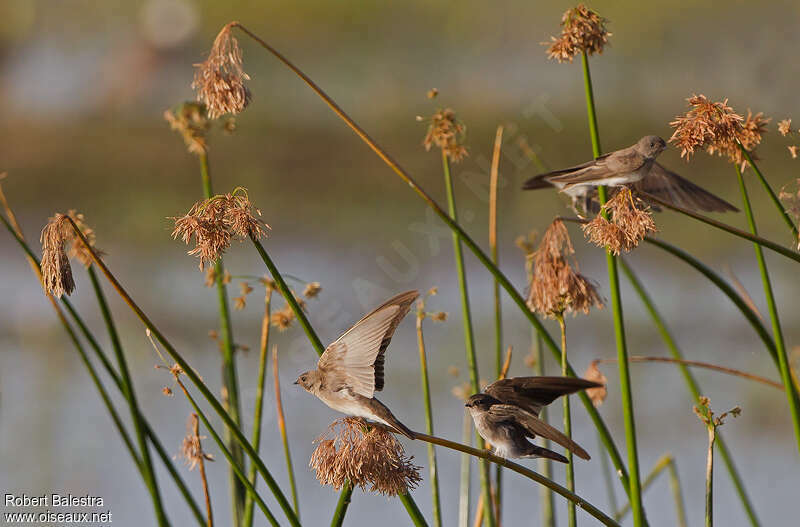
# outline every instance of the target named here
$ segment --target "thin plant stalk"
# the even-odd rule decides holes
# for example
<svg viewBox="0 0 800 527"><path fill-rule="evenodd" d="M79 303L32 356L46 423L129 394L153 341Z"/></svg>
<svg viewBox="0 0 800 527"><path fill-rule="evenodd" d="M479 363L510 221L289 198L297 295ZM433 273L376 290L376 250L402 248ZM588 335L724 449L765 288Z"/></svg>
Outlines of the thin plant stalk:
<svg viewBox="0 0 800 527"><path fill-rule="evenodd" d="M340 495L331 523L331 527L340 527L343 525L345 514L352 500L353 486L348 480L344 485L340 493Z"/></svg>
<svg viewBox="0 0 800 527"><path fill-rule="evenodd" d="M773 333L782 381L787 395L794 431L799 451L800 449L800 405L793 395L795 386L792 378L777 307L773 292L769 274L761 247L754 243L754 248L762 281L769 314L772 324ZM742 173L737 164L736 170L745 211L750 230L755 235L757 231L753 213Z"/></svg>
<svg viewBox="0 0 800 527"><path fill-rule="evenodd" d="M670 482L670 486L675 504L677 523L678 527L687 527L687 523L683 498L674 458L669 454L664 454L656 463L651 471L645 479L642 485L643 492L650 487L658 476L665 471L669 474ZM615 515L615 520L620 521L630 512L630 504L626 503Z"/></svg>
<svg viewBox="0 0 800 527"><path fill-rule="evenodd" d="M136 398L135 391L119 337L110 311L97 276L92 266L88 266L87 271L115 353L119 368L123 394L128 403L141 458L144 480L152 499L155 513L159 525L164 526L169 524L159 490L142 420L141 411Z"/></svg>
<svg viewBox="0 0 800 527"><path fill-rule="evenodd" d="M410 494L406 493L398 495L398 499L400 500L407 512L415 527L429 527L421 512Z"/></svg>
<svg viewBox="0 0 800 527"><path fill-rule="evenodd" d="M675 505L677 518L679 527L687 527L688 525L680 481L677 470L676 464L673 460L668 466L670 486Z"/></svg>
<svg viewBox="0 0 800 527"><path fill-rule="evenodd" d="M749 152L745 149L741 143L738 143L739 148L742 152L746 160L756 174L770 198L772 202L791 231L795 240L798 238L798 229L791 217L790 213L786 209L781 202L779 198L760 170Z"/></svg>
<svg viewBox="0 0 800 527"><path fill-rule="evenodd" d="M198 390L231 430L262 476L284 512L291 525L299 527L300 523L286 498L264 463L219 401L182 356L158 329L144 312L133 300L102 260L97 255L73 220L67 216L66 218L76 235L91 256L93 261L103 273L120 296L157 340ZM246 487L252 488L247 480Z"/></svg>
<svg viewBox="0 0 800 527"><path fill-rule="evenodd" d="M459 495L458 522L458 527L468 527L469 521L471 486L471 456L465 452L461 454ZM472 431L472 419L467 409L464 412L462 428L462 443L471 446L473 436Z"/></svg>
<svg viewBox="0 0 800 527"><path fill-rule="evenodd" d="M287 58L256 35L237 22L231 22L227 27L238 28L276 58L294 73L325 102L328 106L360 139L412 189L451 230L457 233L462 242L466 245L484 267L495 277L514 303L542 337L544 343L555 357L560 357L560 349L535 314L527 306L525 300L515 288L509 279L494 265L486 254L459 224L451 218L421 186L381 147L315 83ZM627 493L630 489L628 472L607 426L585 393L579 393L580 398L602 438L603 444L607 450ZM570 365L569 376L577 376L574 370Z"/></svg>
<svg viewBox="0 0 800 527"><path fill-rule="evenodd" d="M207 527L214 527L213 517L212 506L208 482L205 467L205 456L199 455L197 460L200 474L202 487L204 492L207 516ZM197 414L192 414L192 431L195 438L199 438L199 422Z"/></svg>
<svg viewBox="0 0 800 527"><path fill-rule="evenodd" d="M629 495L632 508L634 527L640 527L646 523L641 495L639 467L631 380L627 357L627 352L622 303L616 257L606 248L606 256L614 324L614 328L618 359L621 395L623 406L625 434L628 453L629 485ZM592 84L587 53L582 51L582 62L587 111L594 157L600 157L601 151ZM601 205L605 204L607 196L605 186L599 186L598 195ZM607 211L602 212L607 218Z"/></svg>
<svg viewBox="0 0 800 527"><path fill-rule="evenodd" d="M464 325L464 332L465 346L471 387L474 394L480 391L478 370L474 340L474 334L470 309L469 296L461 242L457 234L453 233L453 247L461 299L462 313L462 321ZM488 527L496 527L496 518L492 507L490 491L490 472L488 462L484 460L481 464L480 480ZM448 206L448 213L452 221L457 221L457 211L454 190L447 153L442 149L441 153ZM476 433L476 438L479 449L484 447L484 440Z"/></svg>
<svg viewBox="0 0 800 527"><path fill-rule="evenodd" d="M562 350L561 359L561 374L566 376L567 370L567 352L566 329L563 313L556 316L560 328L561 336L561 346ZM567 448L566 457L568 461L565 468L566 472L566 485L569 490L575 492L575 477L572 452ZM563 427L564 433L567 437L571 437L571 420L569 399L568 396L563 396ZM575 502L568 502L568 523L569 527L575 527L577 523Z"/></svg>
<svg viewBox="0 0 800 527"><path fill-rule="evenodd" d="M480 458L502 466L538 483L546 486L556 493L573 502L579 507L605 525L619 527L618 523L589 502L566 488L530 469L501 457L495 455L484 449L479 449L434 436L431 436L417 432L417 439L435 444Z"/></svg>
<svg viewBox="0 0 800 527"><path fill-rule="evenodd" d="M430 435L434 435L433 419L427 363L426 350L423 333L423 327L424 313L420 312L416 318L416 328L420 361L420 370L426 421L426 433ZM442 527L441 507L438 474L438 467L434 445L428 443L427 448L430 476L431 495L434 524L438 527Z"/></svg>
<svg viewBox="0 0 800 527"><path fill-rule="evenodd" d="M741 238L751 241L755 244L770 249L779 254L795 261L800 262L800 252L791 249L757 235L751 232L747 232L688 209L671 203L645 192L638 192L641 196L665 208L678 212Z"/></svg>
<svg viewBox="0 0 800 527"><path fill-rule="evenodd" d="M142 472L141 463L131 441L102 384L84 349L54 298L48 294L47 296L59 319L79 353L91 376L111 416L136 464L138 471ZM146 434L154 447L200 526L204 526L206 522L198 506L185 483L179 475L166 451L158 438L152 430L143 415L142 417ZM65 297L61 301L78 327L90 345L119 390L122 392L122 382L110 362L89 330L72 305ZM10 208L0 186L0 201L9 217L8 221L1 213L0 220L19 244L25 254L33 271L41 282L41 273L39 261L27 244L22 236L22 232Z"/></svg>
<svg viewBox="0 0 800 527"><path fill-rule="evenodd" d="M222 355L222 383L224 391L223 403L238 427L241 423L238 381L235 363L235 349L227 290L224 280L224 265L222 256L214 262L214 281L217 292L220 323L220 332ZM232 506L233 526L240 525L246 500L243 487L231 469L229 473ZM205 199L211 199L214 195L209 170L207 154L204 150L199 156L202 187ZM244 465L241 448L231 436L231 432L226 427L225 438L235 460L242 468Z"/></svg>
<svg viewBox="0 0 800 527"><path fill-rule="evenodd" d="M705 527L713 527L713 468L714 446L716 431L714 426L708 426L708 447L706 473L705 500Z"/></svg>
<svg viewBox="0 0 800 527"><path fill-rule="evenodd" d="M636 293L640 298L673 359L679 361L677 364L686 385L695 403L699 405L702 392L694 376L684 362L683 354L663 319L642 283L624 259L620 259L622 269ZM738 497L752 527L759 527L760 523L750 499L746 491L741 477L726 443L720 433L717 437L717 447L731 479ZM678 517L685 517L685 512Z"/></svg>
<svg viewBox="0 0 800 527"><path fill-rule="evenodd" d="M617 511L617 503L616 492L614 488L615 483L613 477L611 466L609 464L608 458L602 448L602 443L598 435L598 445L600 453L600 458L601 470L603 474L604 482L609 503L609 507L611 511Z"/></svg>
<svg viewBox="0 0 800 527"><path fill-rule="evenodd" d="M541 524L545 527L555 527L555 518L554 495L552 490L545 486L540 486L540 494ZM542 340L540 335L533 329L532 334L534 361L533 367L535 375L540 376L545 375L542 350ZM552 479L552 463L549 459L543 458L539 458L538 462L539 470L545 478ZM547 421L548 408L545 406L540 411L539 418L544 421ZM544 448L550 448L550 440L544 440L542 444Z"/></svg>
<svg viewBox="0 0 800 527"><path fill-rule="evenodd" d="M205 427L230 465L233 469L237 477L245 487L249 494L253 496L260 509L273 527L279 527L279 524L263 500L242 471L241 467L235 463L231 453L223 440L211 425L207 418L180 379L176 377L176 382L181 389Z"/></svg>
<svg viewBox="0 0 800 527"><path fill-rule="evenodd" d="M259 350L259 364L257 378L255 403L253 417L251 443L256 451L259 452L262 423L263 404L264 400L269 336L271 307L272 287L265 285L264 311L262 319ZM254 503L251 495L246 495L244 509L242 519L242 526L251 527L253 522ZM256 467L251 463L248 473L248 478L255 489L257 483ZM297 507L294 511L297 515Z"/></svg>
<svg viewBox="0 0 800 527"><path fill-rule="evenodd" d="M496 132L490 174L489 221L489 238L490 254L493 264L499 267L499 261L497 239L497 191L499 175L499 165L504 127L499 125ZM495 375L499 378L502 368L503 344L502 312L501 307L500 285L495 278L493 284L494 315L495 329ZM501 525L502 509L502 467L496 467L495 480L496 509L497 523Z"/></svg>
<svg viewBox="0 0 800 527"><path fill-rule="evenodd" d="M283 409L279 378L278 359L277 344L272 349L272 360L275 391L276 412L287 466L287 470L295 513L300 517L298 498L294 473L286 427L285 415Z"/></svg>

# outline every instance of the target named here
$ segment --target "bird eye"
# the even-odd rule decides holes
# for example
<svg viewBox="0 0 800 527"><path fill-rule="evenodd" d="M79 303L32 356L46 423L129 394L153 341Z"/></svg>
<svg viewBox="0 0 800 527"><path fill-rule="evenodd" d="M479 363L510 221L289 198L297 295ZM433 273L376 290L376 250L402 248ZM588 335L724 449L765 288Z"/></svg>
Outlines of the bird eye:
<svg viewBox="0 0 800 527"><path fill-rule="evenodd" d="M652 141L650 146L653 147L655 146L655 143L653 142Z"/></svg>

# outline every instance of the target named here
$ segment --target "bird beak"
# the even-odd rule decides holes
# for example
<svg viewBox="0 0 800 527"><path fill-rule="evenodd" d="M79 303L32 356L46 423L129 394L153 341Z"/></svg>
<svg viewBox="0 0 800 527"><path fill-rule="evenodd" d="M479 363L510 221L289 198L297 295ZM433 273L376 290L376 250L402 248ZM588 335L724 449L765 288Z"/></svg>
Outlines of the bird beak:
<svg viewBox="0 0 800 527"><path fill-rule="evenodd" d="M298 383L300 382L296 380L293 384L296 385L300 384Z"/></svg>
<svg viewBox="0 0 800 527"><path fill-rule="evenodd" d="M469 403L465 403L465 405L463 406L467 407L471 407L471 404Z"/></svg>

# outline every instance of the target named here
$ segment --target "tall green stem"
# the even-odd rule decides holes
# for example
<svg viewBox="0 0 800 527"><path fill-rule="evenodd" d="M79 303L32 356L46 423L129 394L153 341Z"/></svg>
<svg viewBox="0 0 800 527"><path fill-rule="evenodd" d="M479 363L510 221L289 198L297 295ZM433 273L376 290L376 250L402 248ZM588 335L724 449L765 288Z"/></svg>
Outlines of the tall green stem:
<svg viewBox="0 0 800 527"><path fill-rule="evenodd" d="M462 452L460 462L460 471L458 527L468 527L469 523L471 486L471 455ZM468 410L465 409L462 424L462 443L471 446L472 436L472 420Z"/></svg>
<svg viewBox="0 0 800 527"><path fill-rule="evenodd" d="M222 382L224 390L223 404L230 414L232 419L237 426L241 425L238 382L234 356L235 348L233 340L232 326L226 288L224 281L224 265L221 256L214 264L215 283L217 292L220 323L220 334L222 346ZM244 489L231 467L229 475L232 503L233 526L239 526L241 521L245 502ZM205 198L210 199L214 195L209 171L207 154L204 152L199 155L202 186ZM244 467L241 448L232 437L230 431L226 427L225 432L226 442L231 450L234 460L240 467Z"/></svg>
<svg viewBox="0 0 800 527"><path fill-rule="evenodd" d="M421 512L410 494L407 493L398 495L398 499L400 500L407 512L415 527L429 527Z"/></svg>
<svg viewBox="0 0 800 527"><path fill-rule="evenodd" d="M644 305L667 348L673 359L684 360L684 356L642 283L624 259L620 259L621 266L629 281ZM750 523L754 527L758 527L760 524L752 504L744 487L743 482L728 448L721 434L717 436L717 445L736 492L743 507ZM700 403L701 390L693 375L685 364L677 363L689 391L696 404Z"/></svg>
<svg viewBox="0 0 800 527"><path fill-rule="evenodd" d="M283 411L281 394L280 390L277 345L274 345L272 351L273 373L275 391L276 409L285 458L286 460L287 470L294 509L299 519L300 513L297 490L289 444L286 428L285 416Z"/></svg>
<svg viewBox="0 0 800 527"><path fill-rule="evenodd" d="M417 312L416 325L420 363L420 369L426 420L426 433L430 435L434 434L433 420L426 352L422 326L423 321L425 316L424 312ZM430 482L432 497L432 504L434 523L437 527L441 527L442 523L440 498L438 474L438 469L435 449L433 444L428 444L427 446L430 476Z"/></svg>
<svg viewBox="0 0 800 527"><path fill-rule="evenodd" d="M778 312L765 259L760 245L754 244L755 251L772 326L777 355L781 376L789 404L796 440L800 451L800 405L793 395L795 388L792 378ZM750 230L755 235L757 230L749 198L742 173L737 164L736 170L745 211Z"/></svg>
<svg viewBox="0 0 800 527"><path fill-rule="evenodd" d="M639 527L645 524L643 506L641 496L640 478L631 381L627 358L627 350L621 297L616 257L606 248L606 256L613 313L614 317L614 328L617 347L621 394L623 406L626 440L628 452L629 484L629 494L632 507L634 526ZM582 60L586 101L590 132L594 156L599 157L601 153L593 91L587 53L583 51ZM601 185L598 189L598 195L601 205L606 204L606 188ZM604 215L608 214L603 210Z"/></svg>
<svg viewBox="0 0 800 527"><path fill-rule="evenodd" d="M453 233L453 246L462 307L462 320L464 327L465 346L471 386L473 393L480 392L478 369L474 341L474 335L469 302L468 285L465 272L461 242L457 234ZM485 512L484 516L487 520L487 526L495 527L495 521L490 490L490 472L488 462L484 460L481 464L481 473L480 478ZM457 222L457 211L455 201L454 189L447 154L443 149L441 153L449 216L452 221ZM484 447L484 439L476 433L476 438L479 449Z"/></svg>
<svg viewBox="0 0 800 527"><path fill-rule="evenodd" d="M711 425L708 428L708 446L707 459L706 476L705 499L705 527L713 527L713 464L715 433L715 426Z"/></svg>
<svg viewBox="0 0 800 527"><path fill-rule="evenodd" d="M143 475L144 480L152 499L157 520L160 526L169 525L161 498L152 462L140 411L130 373L113 319L98 279L93 267L89 266L87 270L106 326L119 367L123 394L127 400L142 461Z"/></svg>
<svg viewBox="0 0 800 527"><path fill-rule="evenodd" d="M541 523L543 527L555 527L555 519L554 496L552 490L545 486L540 486L540 495ZM535 375L540 376L545 375L542 350L542 338L534 329L531 336L533 345L534 363L533 367ZM552 479L552 462L546 458L539 458L538 462L539 470L545 478ZM541 410L539 416L540 420L547 421L548 407L544 406ZM550 448L550 441L545 439L542 444L544 448Z"/></svg>
<svg viewBox="0 0 800 527"><path fill-rule="evenodd" d="M563 313L556 316L561 332L561 375L567 376L567 355L566 328ZM575 492L575 477L572 452L567 449L566 456L568 461L566 465L566 485L569 490ZM563 396L563 425L564 433L567 437L571 437L571 420L569 399L568 396ZM568 523L569 527L575 527L577 523L576 514L576 510L574 502L568 502Z"/></svg>
<svg viewBox="0 0 800 527"><path fill-rule="evenodd" d="M331 527L341 527L343 524L346 512L351 502L353 490L352 484L348 481L346 481L341 491L339 499L331 523Z"/></svg>
<svg viewBox="0 0 800 527"><path fill-rule="evenodd" d="M649 474L645 479L642 485L643 492L648 489L659 475L666 470L670 478L670 485L676 509L677 523L679 527L687 527L687 524L682 494L674 459L670 454L664 454L657 462ZM621 521L630 510L630 504L625 504L615 515L615 520Z"/></svg>
<svg viewBox="0 0 800 527"><path fill-rule="evenodd" d="M795 240L798 238L798 229L791 217L790 214L783 205L777 195L760 170L749 152L739 143L739 147L748 163L756 174L770 198L772 202L791 231Z"/></svg>

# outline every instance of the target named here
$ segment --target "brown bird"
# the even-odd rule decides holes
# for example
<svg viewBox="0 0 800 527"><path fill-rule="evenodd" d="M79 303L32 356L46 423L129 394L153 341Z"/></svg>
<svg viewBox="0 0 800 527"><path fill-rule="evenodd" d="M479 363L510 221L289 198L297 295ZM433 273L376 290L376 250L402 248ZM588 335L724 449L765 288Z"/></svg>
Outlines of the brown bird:
<svg viewBox="0 0 800 527"><path fill-rule="evenodd" d="M327 347L318 361L317 369L305 372L294 382L317 397L332 409L349 415L367 418L386 424L411 439L415 438L414 432L397 420L390 410L373 396L374 392L383 390L385 352L398 325L409 311L412 304L419 295L418 291L409 291L393 297L364 317Z"/></svg>
<svg viewBox="0 0 800 527"><path fill-rule="evenodd" d="M553 451L533 444L526 439L538 436L552 440L583 459L590 459L589 454L570 438L538 418L540 410L560 396L570 394L586 388L601 387L601 384L575 377L546 377L518 377L499 380L487 386L482 393L472 395L467 401L465 405L469 410L479 434L494 447L496 454L501 457L524 458L543 457L566 463L568 459Z"/></svg>

